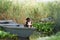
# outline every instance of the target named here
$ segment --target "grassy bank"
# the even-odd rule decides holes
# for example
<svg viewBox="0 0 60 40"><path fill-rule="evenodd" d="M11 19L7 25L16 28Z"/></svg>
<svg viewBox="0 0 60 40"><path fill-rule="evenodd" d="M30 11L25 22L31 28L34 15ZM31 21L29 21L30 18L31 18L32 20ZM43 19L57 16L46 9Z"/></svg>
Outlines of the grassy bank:
<svg viewBox="0 0 60 40"><path fill-rule="evenodd" d="M31 37L31 40L60 40L60 32L59 32L54 35L43 37L38 36L38 37L35 38L36 35Z"/></svg>

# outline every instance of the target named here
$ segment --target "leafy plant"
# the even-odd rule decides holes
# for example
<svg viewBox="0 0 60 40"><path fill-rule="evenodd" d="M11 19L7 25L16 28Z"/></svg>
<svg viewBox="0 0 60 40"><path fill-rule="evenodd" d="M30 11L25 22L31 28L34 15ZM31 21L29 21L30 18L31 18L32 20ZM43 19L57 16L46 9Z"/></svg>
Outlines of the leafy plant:
<svg viewBox="0 0 60 40"><path fill-rule="evenodd" d="M17 35L13 34L8 33L10 32L5 32L4 28L1 26L0 27L0 39L8 39L8 38L12 39L16 39L17 37Z"/></svg>
<svg viewBox="0 0 60 40"><path fill-rule="evenodd" d="M9 32L0 31L0 38L12 38L16 37L16 35L8 33Z"/></svg>
<svg viewBox="0 0 60 40"><path fill-rule="evenodd" d="M37 32L38 31L43 34L48 35L52 34L53 33L54 25L56 23L52 22L48 22L42 23L44 22L40 23L42 22L38 23L33 23L33 26L37 28Z"/></svg>

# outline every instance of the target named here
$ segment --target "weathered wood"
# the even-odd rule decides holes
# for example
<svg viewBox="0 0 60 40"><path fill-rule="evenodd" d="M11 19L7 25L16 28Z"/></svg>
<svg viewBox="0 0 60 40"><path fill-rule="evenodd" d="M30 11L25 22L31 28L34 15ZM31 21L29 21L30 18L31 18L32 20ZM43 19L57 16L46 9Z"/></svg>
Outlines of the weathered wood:
<svg viewBox="0 0 60 40"><path fill-rule="evenodd" d="M11 34L15 34L20 37L17 38L20 40L29 40L29 36L32 34L35 29L36 28L31 28L25 27L22 25L15 23L11 23L12 21L7 20L9 21L5 20L6 21L2 20L4 21L0 20L0 22L11 22L8 24L9 23L5 24L6 23L0 24L0 26L2 26L5 30L6 32L10 32ZM17 26L18 25L20 26Z"/></svg>

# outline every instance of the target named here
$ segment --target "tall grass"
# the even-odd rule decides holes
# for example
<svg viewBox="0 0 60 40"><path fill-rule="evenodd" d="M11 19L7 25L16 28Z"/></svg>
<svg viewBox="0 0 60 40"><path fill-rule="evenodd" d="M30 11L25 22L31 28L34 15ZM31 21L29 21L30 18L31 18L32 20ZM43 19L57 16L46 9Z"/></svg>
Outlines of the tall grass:
<svg viewBox="0 0 60 40"><path fill-rule="evenodd" d="M60 19L56 17L58 16L60 12L59 13L60 7L59 3L60 4L59 2L55 2L41 3L35 3L31 4L32 2L19 3L18 1L15 3L11 2L13 1L3 0L5 1L1 0L0 1L0 12L1 18L0 19L11 19L18 23L25 23L25 20L28 16L29 17L34 21L32 22L39 22L39 21L41 18L52 17L57 20L58 19ZM2 6L1 7L1 5L2 5ZM58 15L57 16L57 14L58 14Z"/></svg>

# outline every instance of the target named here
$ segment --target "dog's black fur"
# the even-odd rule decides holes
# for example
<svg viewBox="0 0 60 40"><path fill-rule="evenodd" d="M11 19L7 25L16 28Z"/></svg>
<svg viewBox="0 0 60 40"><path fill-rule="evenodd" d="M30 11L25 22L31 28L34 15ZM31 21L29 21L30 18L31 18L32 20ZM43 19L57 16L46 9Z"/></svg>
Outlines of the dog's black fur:
<svg viewBox="0 0 60 40"><path fill-rule="evenodd" d="M28 26L32 27L32 25L28 25L28 22L32 21L29 19L31 18L26 18L26 24L23 26L28 27L30 27ZM32 24L32 23L31 22L31 24Z"/></svg>

